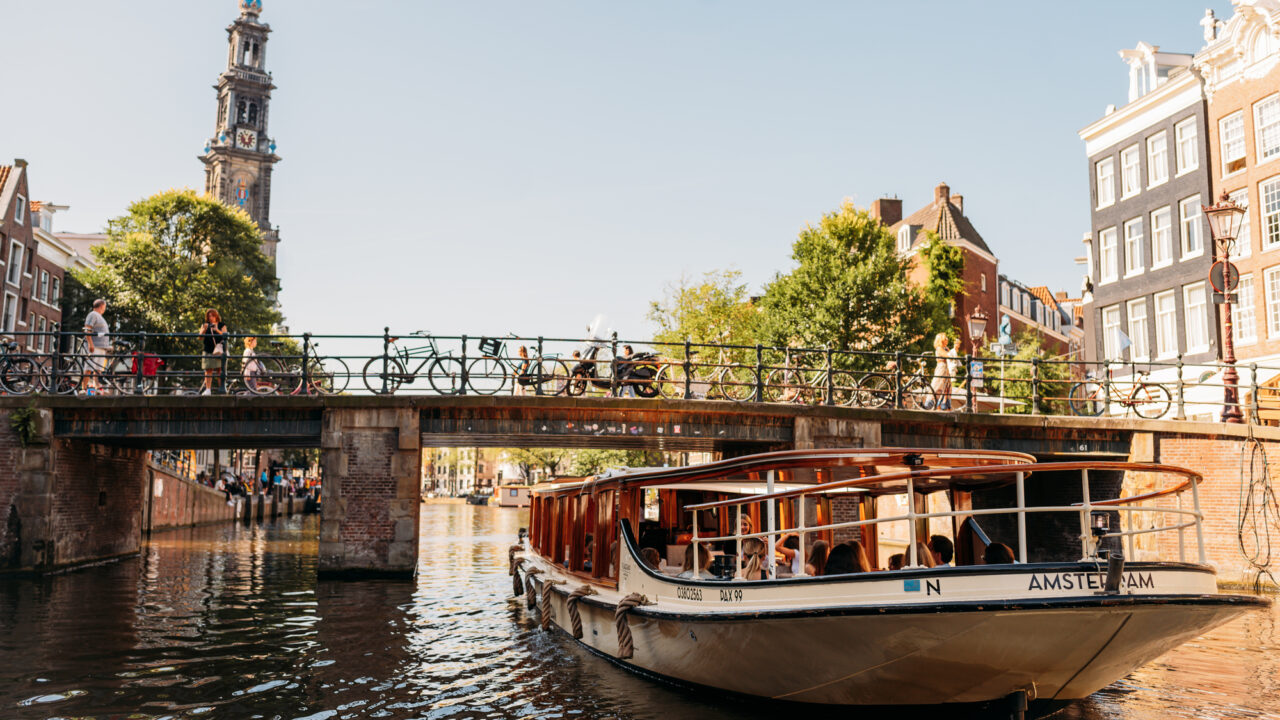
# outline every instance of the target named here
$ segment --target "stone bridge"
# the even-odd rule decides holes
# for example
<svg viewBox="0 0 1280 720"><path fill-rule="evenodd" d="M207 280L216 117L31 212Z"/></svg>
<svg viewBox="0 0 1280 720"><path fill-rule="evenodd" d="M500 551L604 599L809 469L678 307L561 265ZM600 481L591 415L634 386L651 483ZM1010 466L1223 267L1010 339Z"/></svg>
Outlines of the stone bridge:
<svg viewBox="0 0 1280 720"><path fill-rule="evenodd" d="M0 412L12 413L31 406L33 439L24 447L7 421L0 432L0 510L8 513L2 563L11 569L46 570L138 551L137 523L127 521L143 495L144 450L166 448L321 448L324 475L319 569L326 574L412 575L417 557L422 448L440 446L509 446L710 451L725 457L789 448L894 446L1003 449L1029 453L1041 459L1131 459L1186 464L1209 477L1205 503L1235 510L1240 480L1240 454L1249 426L1099 418L949 413L699 401L549 397L404 396L249 397L133 396L113 398L0 398ZM1280 459L1279 430L1253 426L1253 433ZM1225 524L1220 544L1236 546Z"/></svg>

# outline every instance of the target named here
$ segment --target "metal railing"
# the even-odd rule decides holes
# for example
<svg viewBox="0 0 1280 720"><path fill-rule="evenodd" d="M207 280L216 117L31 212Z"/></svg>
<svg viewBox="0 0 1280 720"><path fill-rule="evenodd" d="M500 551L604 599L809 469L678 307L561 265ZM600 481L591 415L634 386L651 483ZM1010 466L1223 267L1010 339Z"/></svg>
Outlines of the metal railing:
<svg viewBox="0 0 1280 720"><path fill-rule="evenodd" d="M1042 358L1021 359L968 355L948 357L870 350L623 340L615 334L591 338L402 334L386 329L375 335L281 335L232 333L224 336L220 352L206 353L199 334L116 333L108 354L91 353L81 333L5 333L12 341L0 347L0 391L9 394L183 394L306 395L342 393L472 395L516 394L656 398L976 412L1215 419L1223 408L1222 363L1185 363L1181 355L1162 362L1103 362ZM1253 422L1267 409L1280 410L1280 388L1269 383L1280 378L1280 367L1239 366L1238 407ZM252 354L245 355L246 343L257 342Z"/></svg>

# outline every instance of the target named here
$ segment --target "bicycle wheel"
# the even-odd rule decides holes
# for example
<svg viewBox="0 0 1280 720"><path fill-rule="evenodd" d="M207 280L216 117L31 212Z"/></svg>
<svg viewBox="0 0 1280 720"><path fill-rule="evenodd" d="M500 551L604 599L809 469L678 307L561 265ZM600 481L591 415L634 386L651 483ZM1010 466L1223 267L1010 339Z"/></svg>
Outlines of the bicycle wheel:
<svg viewBox="0 0 1280 720"><path fill-rule="evenodd" d="M541 395L555 396L566 392L570 371L568 365L562 360L554 358L544 358L539 362L541 370ZM539 369L535 366L535 372Z"/></svg>
<svg viewBox="0 0 1280 720"><path fill-rule="evenodd" d="M346 389L349 377L349 369L346 363L341 358L332 357L328 358L316 358L311 360L308 366L309 392L313 391L320 394L329 395L341 393Z"/></svg>
<svg viewBox="0 0 1280 720"><path fill-rule="evenodd" d="M292 374L288 371L281 359L268 356L257 356L257 360L261 366L261 371L256 375L244 379L245 385L250 392L256 395L271 395L285 393L291 391Z"/></svg>
<svg viewBox="0 0 1280 720"><path fill-rule="evenodd" d="M1105 404L1100 395L1100 385L1095 382L1078 382L1071 386L1068 394L1069 406L1074 415L1094 417L1102 414Z"/></svg>
<svg viewBox="0 0 1280 720"><path fill-rule="evenodd" d="M773 403L784 402L795 402L800 392L798 385L799 379L797 371L784 368L775 368L766 374L763 390L764 401ZM749 399L751 393L748 393L745 399Z"/></svg>
<svg viewBox="0 0 1280 720"><path fill-rule="evenodd" d="M378 356L370 359L365 365L362 371L363 382L369 391L376 394L386 393L391 394L395 393L406 380L412 381L412 377L408 376L403 365L398 358Z"/></svg>
<svg viewBox="0 0 1280 720"><path fill-rule="evenodd" d="M931 385L919 376L915 376L905 382L902 392L902 404L905 409L926 410L933 410L936 404L936 399Z"/></svg>
<svg viewBox="0 0 1280 720"><path fill-rule="evenodd" d="M849 407L855 405L858 391L857 382L853 375L847 372L832 369L831 383L832 401L836 406ZM821 389L823 400L825 402L826 389L825 384Z"/></svg>
<svg viewBox="0 0 1280 720"><path fill-rule="evenodd" d="M653 382L659 396L668 399L683 399L685 395L685 370L682 364L678 362L667 362L660 369ZM691 392L697 381L691 377Z"/></svg>
<svg viewBox="0 0 1280 720"><path fill-rule="evenodd" d="M75 356L63 356L58 363L56 377L53 371L55 366L52 361L45 370L42 384L44 388L58 395L67 395L72 394L79 388L82 376L81 365L75 360Z"/></svg>
<svg viewBox="0 0 1280 720"><path fill-rule="evenodd" d="M1147 419L1156 419L1162 417L1169 411L1171 404L1171 394L1163 385L1143 382L1135 390L1131 400L1134 411L1138 416Z"/></svg>
<svg viewBox="0 0 1280 720"><path fill-rule="evenodd" d="M467 387L470 392L481 395L494 395L503 389L508 383L508 370L504 363L497 358L484 356L469 361L467 368Z"/></svg>
<svg viewBox="0 0 1280 720"><path fill-rule="evenodd" d="M30 358L20 357L8 361L0 375L0 383L8 393L16 395L24 395L40 390L40 373L36 364Z"/></svg>
<svg viewBox="0 0 1280 720"><path fill-rule="evenodd" d="M873 373L863 376L857 383L857 388L854 395L854 404L859 407L874 408L888 407L894 404L894 394L892 384L888 377L882 374Z"/></svg>
<svg viewBox="0 0 1280 720"><path fill-rule="evenodd" d="M428 375L429 381L434 391L442 395L454 395L463 394L466 389L463 384L463 364L460 359L446 356L436 358L429 368Z"/></svg>
<svg viewBox="0 0 1280 720"><path fill-rule="evenodd" d="M752 369L743 367L731 366L726 368L719 374L715 385L720 395L734 402L745 402L755 399L756 383L755 374Z"/></svg>

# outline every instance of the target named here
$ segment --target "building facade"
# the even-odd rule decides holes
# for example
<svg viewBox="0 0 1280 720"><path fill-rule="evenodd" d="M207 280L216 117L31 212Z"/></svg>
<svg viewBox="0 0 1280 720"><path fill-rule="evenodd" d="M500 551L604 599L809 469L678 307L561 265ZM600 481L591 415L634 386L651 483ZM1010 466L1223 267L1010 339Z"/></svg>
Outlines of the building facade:
<svg viewBox="0 0 1280 720"><path fill-rule="evenodd" d="M228 205L245 210L262 231L264 252L274 263L280 234L270 223L271 184L273 167L281 158L275 154L276 144L268 133L269 109L273 83L271 73L266 70L266 50L270 26L260 22L261 0L240 0L240 16L227 29L229 42L227 68L219 77L215 87L218 101L214 136L207 141L201 160L206 168L206 192Z"/></svg>
<svg viewBox="0 0 1280 720"><path fill-rule="evenodd" d="M1071 314L1064 304L1066 295L1055 296L1047 286L1028 287L1002 274L999 277L998 308L997 320L988 335L998 337L998 328L1006 316L1010 319L1010 336L1015 339L1027 332L1039 339L1042 348L1052 357L1065 359L1070 351Z"/></svg>
<svg viewBox="0 0 1280 720"><path fill-rule="evenodd" d="M1175 362L1180 354L1187 363L1210 362L1217 357L1220 342L1207 276L1214 257L1201 207L1212 200L1206 140L1207 108L1200 80L1192 70L1192 55L1161 52L1158 46L1142 43L1119 54L1129 67L1130 85L1129 102L1117 109L1112 105L1104 116L1079 132L1087 153L1092 227L1085 240L1089 287L1084 299L1086 357L1091 360L1132 363ZM1116 374L1129 372L1121 365Z"/></svg>
<svg viewBox="0 0 1280 720"><path fill-rule="evenodd" d="M0 332L5 337L16 341L28 351L44 351L51 348L46 336L29 334L56 331L61 325L60 297L64 270L50 259L48 252L40 253L40 238L47 235L53 206L46 210L43 203L33 203L30 199L27 162L19 159L11 165L0 166L0 255L0 270L3 274L2 291L3 300L0 306Z"/></svg>
<svg viewBox="0 0 1280 720"><path fill-rule="evenodd" d="M1239 360L1271 365L1280 365L1280 0L1237 0L1235 14L1225 23L1206 24L1206 46L1196 54L1194 63L1203 78L1208 104L1208 142L1215 201L1222 192L1247 209L1230 259L1239 267L1238 303L1233 305L1234 347Z"/></svg>

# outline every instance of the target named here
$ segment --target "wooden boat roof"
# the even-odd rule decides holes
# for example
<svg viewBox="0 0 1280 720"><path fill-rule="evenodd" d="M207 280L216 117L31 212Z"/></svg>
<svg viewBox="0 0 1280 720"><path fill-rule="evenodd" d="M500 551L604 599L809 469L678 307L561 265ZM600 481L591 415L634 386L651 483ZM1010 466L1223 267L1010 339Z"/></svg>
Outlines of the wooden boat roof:
<svg viewBox="0 0 1280 720"><path fill-rule="evenodd" d="M781 451L740 457L700 465L674 468L643 468L587 478L573 478L535 486L531 492L541 495L576 494L627 487L700 490L738 494L757 494L762 493L770 470L775 472L775 490L811 488L830 483L887 475L885 482L851 488L833 488L832 492L855 492L875 495L901 493L906 489L906 477L917 471L936 471L954 469L954 473L931 473L914 481L918 492L931 492L954 487L958 489L978 489L1003 485L1014 481L1019 467L1036 463L1034 456L1022 453L992 450L895 448L849 448ZM994 472L978 472L985 468L1005 468Z"/></svg>

